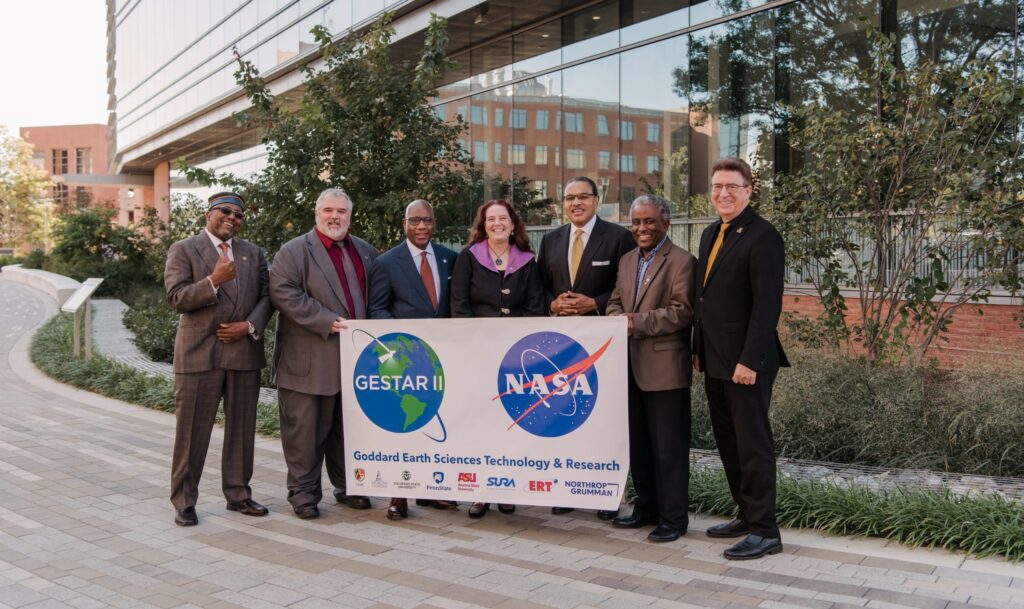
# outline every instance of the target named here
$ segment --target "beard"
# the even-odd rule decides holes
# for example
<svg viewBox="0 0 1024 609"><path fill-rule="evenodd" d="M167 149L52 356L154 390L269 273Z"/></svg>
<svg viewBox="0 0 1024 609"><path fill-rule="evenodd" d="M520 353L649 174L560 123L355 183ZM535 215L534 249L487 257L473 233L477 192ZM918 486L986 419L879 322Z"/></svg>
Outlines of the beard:
<svg viewBox="0 0 1024 609"><path fill-rule="evenodd" d="M347 236L348 228L347 226L332 226L327 224L318 227L321 232L333 240L338 241L343 239Z"/></svg>

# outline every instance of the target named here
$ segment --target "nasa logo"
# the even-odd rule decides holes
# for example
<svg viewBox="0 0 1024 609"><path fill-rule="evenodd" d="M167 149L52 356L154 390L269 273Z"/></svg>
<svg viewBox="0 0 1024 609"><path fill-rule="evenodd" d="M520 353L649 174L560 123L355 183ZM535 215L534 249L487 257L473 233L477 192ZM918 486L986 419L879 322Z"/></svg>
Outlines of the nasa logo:
<svg viewBox="0 0 1024 609"><path fill-rule="evenodd" d="M437 484L441 484L444 480L446 475L442 472L434 472L433 475L433 479L436 485Z"/></svg>
<svg viewBox="0 0 1024 609"><path fill-rule="evenodd" d="M515 489L515 481L513 478L501 477L488 477L487 482L487 488L508 489Z"/></svg>
<svg viewBox="0 0 1024 609"><path fill-rule="evenodd" d="M408 333L392 333L376 337L362 330L358 330L353 333L353 341L356 334L369 336L371 340L362 350L355 364L352 385L359 406L368 419L380 428L393 433L408 433L421 429L436 417L440 428L434 435L422 432L436 442L446 441L446 431L439 412L445 390L445 375L437 354L425 341Z"/></svg>
<svg viewBox="0 0 1024 609"><path fill-rule="evenodd" d="M362 468L355 468L354 473L355 479L361 483L365 478L365 470Z"/></svg>
<svg viewBox="0 0 1024 609"><path fill-rule="evenodd" d="M528 484L528 490L532 492L550 492L552 488L552 484L557 482L557 480L552 481L534 480L530 480Z"/></svg>
<svg viewBox="0 0 1024 609"><path fill-rule="evenodd" d="M596 403L599 389L596 362L605 352L610 343L611 338L592 355L571 337L555 332L538 332L522 338L508 350L499 367L497 383L499 393L497 397L512 420L509 430L517 426L534 435L544 437L557 437L566 435L579 428L589 417Z"/></svg>
<svg viewBox="0 0 1024 609"><path fill-rule="evenodd" d="M401 476L404 481L408 481L412 478L410 471L408 470L403 470Z"/></svg>
<svg viewBox="0 0 1024 609"><path fill-rule="evenodd" d="M476 483L476 474L472 473L460 472L458 476L458 482L463 483Z"/></svg>

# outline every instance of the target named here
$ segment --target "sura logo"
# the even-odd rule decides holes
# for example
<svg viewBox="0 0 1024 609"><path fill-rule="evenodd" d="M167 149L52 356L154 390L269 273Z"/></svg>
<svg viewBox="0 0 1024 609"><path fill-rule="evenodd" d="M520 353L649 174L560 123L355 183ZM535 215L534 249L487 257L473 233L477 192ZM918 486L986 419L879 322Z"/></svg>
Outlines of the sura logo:
<svg viewBox="0 0 1024 609"><path fill-rule="evenodd" d="M611 338L591 355L583 346L568 336L554 332L538 332L522 338L507 351L500 365L497 382L499 394L494 398L500 400L511 420L508 430L518 427L534 435L544 437L557 437L566 435L580 427L589 417L597 401L599 382L596 364L611 343Z"/></svg>
<svg viewBox="0 0 1024 609"><path fill-rule="evenodd" d="M486 486L489 488L509 489L513 489L516 487L514 478L502 477L488 477Z"/></svg>

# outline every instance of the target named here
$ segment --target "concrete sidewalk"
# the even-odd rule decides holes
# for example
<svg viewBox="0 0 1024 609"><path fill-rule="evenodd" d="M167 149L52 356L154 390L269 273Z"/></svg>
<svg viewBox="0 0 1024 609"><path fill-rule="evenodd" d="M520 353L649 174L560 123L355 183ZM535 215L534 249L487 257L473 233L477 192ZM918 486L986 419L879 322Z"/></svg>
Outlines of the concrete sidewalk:
<svg viewBox="0 0 1024 609"><path fill-rule="evenodd" d="M823 537L812 532L784 531L784 554L738 565L720 557L725 544L705 538L701 531L715 520L693 519L689 533L677 542L657 546L644 541L645 531L618 531L584 511L555 517L545 508L522 508L513 518L495 513L471 522L464 512L448 513L413 508L411 519L397 524L384 520L385 501L375 501L375 510L357 512L324 501L320 520L302 521L293 516L284 496L285 469L278 440L257 439L254 495L273 512L267 518L251 518L225 511L219 488L220 429L215 430L198 509L201 525L190 529L175 527L167 489L174 417L70 388L43 377L28 361L27 349L32 332L55 308L34 290L0 280L0 607L253 607L452 608L805 607L1024 608L1024 566L886 544L881 541Z"/></svg>

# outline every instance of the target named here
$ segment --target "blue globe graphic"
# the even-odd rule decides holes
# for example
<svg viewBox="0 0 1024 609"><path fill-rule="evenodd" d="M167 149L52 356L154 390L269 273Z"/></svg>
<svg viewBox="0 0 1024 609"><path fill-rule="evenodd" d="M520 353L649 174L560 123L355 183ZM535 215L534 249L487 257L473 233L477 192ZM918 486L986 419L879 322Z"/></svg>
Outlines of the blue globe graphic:
<svg viewBox="0 0 1024 609"><path fill-rule="evenodd" d="M409 433L421 428L437 416L444 395L444 372L435 351L420 338L406 333L391 333L376 338L363 349L356 362L353 383L357 400L362 411L378 427L394 433Z"/></svg>
<svg viewBox="0 0 1024 609"><path fill-rule="evenodd" d="M526 336L514 344L503 358L498 373L498 385L501 402L514 425L534 435L542 437L561 437L577 429L590 417L597 399L598 389L598 375L593 362L588 362L591 356L580 344L566 335L554 332L540 332Z"/></svg>

